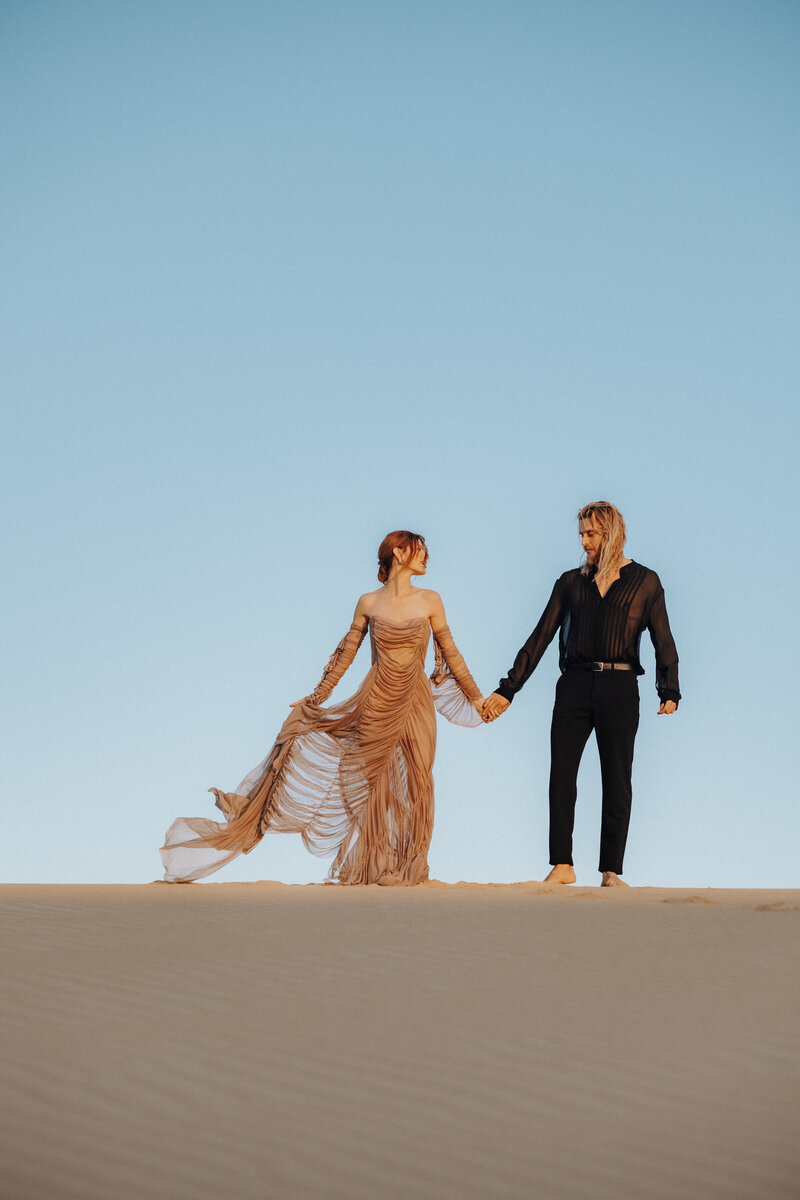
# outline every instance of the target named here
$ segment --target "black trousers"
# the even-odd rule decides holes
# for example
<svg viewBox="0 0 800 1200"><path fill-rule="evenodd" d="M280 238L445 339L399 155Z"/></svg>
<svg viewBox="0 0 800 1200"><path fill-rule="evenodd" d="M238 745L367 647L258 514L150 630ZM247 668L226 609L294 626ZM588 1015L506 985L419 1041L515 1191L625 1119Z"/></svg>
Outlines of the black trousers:
<svg viewBox="0 0 800 1200"><path fill-rule="evenodd" d="M551 730L550 819L550 864L572 864L572 840L579 764L590 733L594 730L600 758L602 782L602 815L599 870L621 874L630 818L632 795L631 778L635 740L639 719L638 677L633 671L597 672L568 669L558 680Z"/></svg>

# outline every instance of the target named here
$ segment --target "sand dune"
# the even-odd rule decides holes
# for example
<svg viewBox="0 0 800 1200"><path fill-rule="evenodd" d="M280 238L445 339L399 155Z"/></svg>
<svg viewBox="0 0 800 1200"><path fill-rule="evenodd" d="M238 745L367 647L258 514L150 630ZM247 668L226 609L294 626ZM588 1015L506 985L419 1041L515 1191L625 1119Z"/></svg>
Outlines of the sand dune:
<svg viewBox="0 0 800 1200"><path fill-rule="evenodd" d="M556 1200L796 1200L800 1193L800 892L559 889L537 886L430 885L412 889L293 887L263 883L124 887L1 886L2 918L0 1196L4 1200L361 1200L479 1200L547 1197Z"/></svg>

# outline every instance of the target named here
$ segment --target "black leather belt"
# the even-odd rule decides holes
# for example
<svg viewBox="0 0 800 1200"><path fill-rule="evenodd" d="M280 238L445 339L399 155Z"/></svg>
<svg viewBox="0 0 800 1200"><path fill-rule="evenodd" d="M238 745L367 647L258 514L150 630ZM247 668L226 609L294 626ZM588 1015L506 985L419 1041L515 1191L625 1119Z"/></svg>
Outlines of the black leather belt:
<svg viewBox="0 0 800 1200"><path fill-rule="evenodd" d="M602 662L596 661L592 662L570 664L570 669L574 669L597 672L610 671L634 671L635 667L631 663L617 662Z"/></svg>

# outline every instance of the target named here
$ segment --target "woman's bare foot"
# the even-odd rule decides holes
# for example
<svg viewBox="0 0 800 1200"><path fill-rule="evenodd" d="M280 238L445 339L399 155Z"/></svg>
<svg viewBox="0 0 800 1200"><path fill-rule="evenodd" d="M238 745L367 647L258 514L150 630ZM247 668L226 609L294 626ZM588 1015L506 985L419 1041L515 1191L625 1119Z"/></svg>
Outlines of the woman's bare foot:
<svg viewBox="0 0 800 1200"><path fill-rule="evenodd" d="M628 887L629 885L625 882L614 872L604 872L603 875L601 885L603 887Z"/></svg>
<svg viewBox="0 0 800 1200"><path fill-rule="evenodd" d="M543 882L548 883L563 884L568 885L576 882L576 875L573 866L568 864L556 864Z"/></svg>

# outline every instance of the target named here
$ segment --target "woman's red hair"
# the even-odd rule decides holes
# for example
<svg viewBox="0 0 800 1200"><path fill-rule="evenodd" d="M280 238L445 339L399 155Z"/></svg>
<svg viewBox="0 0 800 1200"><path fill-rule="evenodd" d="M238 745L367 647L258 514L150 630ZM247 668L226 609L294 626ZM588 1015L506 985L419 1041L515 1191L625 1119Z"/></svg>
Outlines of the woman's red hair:
<svg viewBox="0 0 800 1200"><path fill-rule="evenodd" d="M410 547L413 551L420 545L425 546L425 536L405 530L396 530L386 535L378 550L378 581L384 583L388 580L391 567L394 560L394 549L406 550Z"/></svg>

